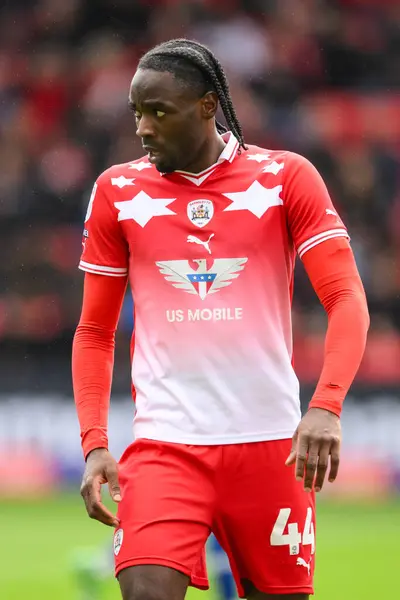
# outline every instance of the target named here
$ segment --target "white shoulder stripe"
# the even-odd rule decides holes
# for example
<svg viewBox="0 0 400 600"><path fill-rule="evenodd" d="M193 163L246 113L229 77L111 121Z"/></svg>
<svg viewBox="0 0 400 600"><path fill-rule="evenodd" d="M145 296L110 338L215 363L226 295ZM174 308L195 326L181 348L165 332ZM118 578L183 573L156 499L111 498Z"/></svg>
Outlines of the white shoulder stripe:
<svg viewBox="0 0 400 600"><path fill-rule="evenodd" d="M328 230L314 236L313 236L301 244L297 249L298 253L302 252L303 248L307 246L309 244L314 242L323 237L332 233L343 233L344 235L348 235L346 230L343 228L336 228L334 229Z"/></svg>
<svg viewBox="0 0 400 600"><path fill-rule="evenodd" d="M84 267L83 267L79 265L79 269L85 272L91 273L99 275L103 275L109 277L126 277L127 274L113 273L106 272L102 271L95 271L91 269Z"/></svg>
<svg viewBox="0 0 400 600"><path fill-rule="evenodd" d="M110 274L121 275L126 275L129 269L125 268L118 268L106 266L101 266L92 264L81 260L79 264L79 268L83 270L87 270L89 269L94 272Z"/></svg>
<svg viewBox="0 0 400 600"><path fill-rule="evenodd" d="M345 228L330 230L314 236L299 246L297 250L298 254L300 258L309 250L314 247L323 242L330 239L340 237L345 237L349 239L349 235Z"/></svg>

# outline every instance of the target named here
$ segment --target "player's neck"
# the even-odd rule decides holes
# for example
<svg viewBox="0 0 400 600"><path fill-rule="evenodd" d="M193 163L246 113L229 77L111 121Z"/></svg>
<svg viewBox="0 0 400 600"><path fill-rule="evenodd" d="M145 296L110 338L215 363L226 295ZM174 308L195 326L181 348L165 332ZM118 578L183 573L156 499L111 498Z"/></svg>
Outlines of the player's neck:
<svg viewBox="0 0 400 600"><path fill-rule="evenodd" d="M199 151L198 155L195 160L185 167L184 171L196 174L200 173L216 163L218 160L226 144L215 129L212 134L207 139Z"/></svg>

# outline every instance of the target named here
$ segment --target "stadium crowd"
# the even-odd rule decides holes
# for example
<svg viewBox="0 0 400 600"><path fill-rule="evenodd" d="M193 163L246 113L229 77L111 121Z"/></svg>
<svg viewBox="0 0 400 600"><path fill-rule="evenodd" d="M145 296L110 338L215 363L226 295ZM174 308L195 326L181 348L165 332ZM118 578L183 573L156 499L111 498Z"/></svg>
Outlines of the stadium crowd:
<svg viewBox="0 0 400 600"><path fill-rule="evenodd" d="M269 148L284 148L304 154L317 166L324 178L335 203L351 233L352 244L367 293L371 314L371 344L359 376L374 382L378 374L390 382L399 381L400 338L400 4L394 0L96 0L13 0L0 7L0 250L0 337L3 341L3 353L21 352L28 357L30 347L50 356L59 347L62 356L69 356L71 336L79 315L82 276L77 269L83 220L94 178L109 165L138 158L142 153L132 114L127 107L127 91L139 57L150 46L172 37L192 37L212 47L228 72L236 108L248 141ZM295 337L299 356L298 367L304 379L313 379L318 361L310 360L321 352L325 319L301 266L298 267L294 308ZM120 337L129 338L131 324L129 307L123 311Z"/></svg>

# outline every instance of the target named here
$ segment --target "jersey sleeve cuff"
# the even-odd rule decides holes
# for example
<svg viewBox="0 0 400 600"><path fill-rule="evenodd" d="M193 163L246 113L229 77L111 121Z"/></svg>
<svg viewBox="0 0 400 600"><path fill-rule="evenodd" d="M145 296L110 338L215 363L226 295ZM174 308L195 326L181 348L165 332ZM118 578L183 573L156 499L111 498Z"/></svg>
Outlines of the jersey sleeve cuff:
<svg viewBox="0 0 400 600"><path fill-rule="evenodd" d="M297 248L297 252L300 258L309 250L323 242L330 239L340 237L344 237L350 240L347 230L344 228L335 228L337 229L332 229L313 236L304 242Z"/></svg>
<svg viewBox="0 0 400 600"><path fill-rule="evenodd" d="M90 263L81 260L79 264L79 269L84 270L82 271L98 274L116 277L125 277L128 273L128 269L125 267L117 267L103 266L97 265Z"/></svg>
<svg viewBox="0 0 400 600"><path fill-rule="evenodd" d="M108 449L108 438L106 433L103 428L94 428L82 433L81 437L82 441L82 447L85 460L90 452L98 448L103 448Z"/></svg>
<svg viewBox="0 0 400 600"><path fill-rule="evenodd" d="M308 408L318 408L326 410L333 413L339 417L341 416L342 408L342 402L338 401L329 401L325 399L317 398L312 398L309 404Z"/></svg>

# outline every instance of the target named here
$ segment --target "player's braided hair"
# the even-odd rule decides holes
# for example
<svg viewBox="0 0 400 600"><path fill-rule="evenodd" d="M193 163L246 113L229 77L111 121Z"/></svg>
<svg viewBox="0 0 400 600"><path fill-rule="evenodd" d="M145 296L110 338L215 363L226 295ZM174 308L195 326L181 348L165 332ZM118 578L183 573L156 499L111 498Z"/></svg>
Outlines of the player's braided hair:
<svg viewBox="0 0 400 600"><path fill-rule="evenodd" d="M229 128L238 140L241 148L246 149L242 128L235 111L230 93L228 81L222 66L210 49L200 43L182 38L184 39L175 39L159 44L145 54L139 61L139 68L171 72L185 84L195 90L200 96L209 91L215 91L218 97L224 117ZM227 131L225 126L216 121L218 133L223 133Z"/></svg>

